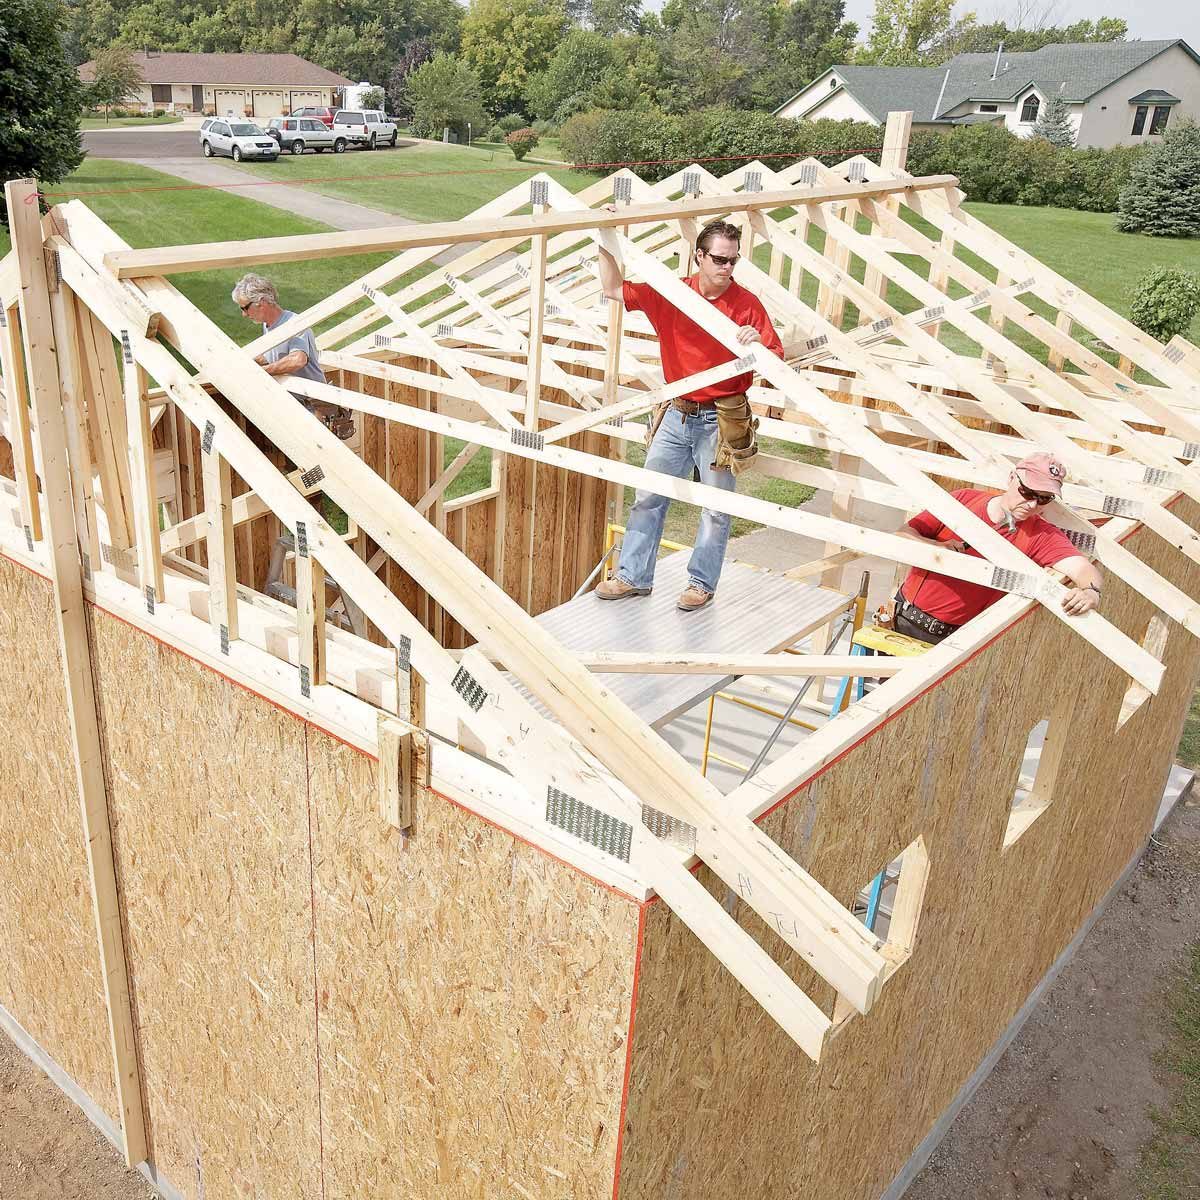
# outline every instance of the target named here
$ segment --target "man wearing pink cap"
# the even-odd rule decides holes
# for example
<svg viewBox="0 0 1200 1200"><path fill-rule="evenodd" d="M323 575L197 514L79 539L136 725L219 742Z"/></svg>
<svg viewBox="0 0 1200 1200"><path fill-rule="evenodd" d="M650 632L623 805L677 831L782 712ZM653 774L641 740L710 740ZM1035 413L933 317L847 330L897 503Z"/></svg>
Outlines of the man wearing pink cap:
<svg viewBox="0 0 1200 1200"><path fill-rule="evenodd" d="M1039 510L1053 502L1061 493L1066 474L1062 464L1053 456L1039 451L1015 465L1004 493L962 488L951 494L1042 567L1055 567L1069 578L1073 586L1062 602L1065 612L1079 616L1099 606L1102 572L1081 553L1060 529L1041 517ZM895 630L933 644L941 640L1006 594L993 588L913 567L896 595ZM922 511L897 532L903 536L979 557L979 553L929 511Z"/></svg>

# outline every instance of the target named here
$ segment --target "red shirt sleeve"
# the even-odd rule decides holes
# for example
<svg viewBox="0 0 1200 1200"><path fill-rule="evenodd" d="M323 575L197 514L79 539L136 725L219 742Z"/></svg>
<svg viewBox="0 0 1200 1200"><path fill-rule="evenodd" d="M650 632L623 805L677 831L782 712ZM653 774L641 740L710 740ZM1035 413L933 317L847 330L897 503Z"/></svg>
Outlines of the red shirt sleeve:
<svg viewBox="0 0 1200 1200"><path fill-rule="evenodd" d="M643 311L653 320L662 303L662 297L647 283L635 283L625 280L622 286L622 296L625 309L630 312Z"/></svg>
<svg viewBox="0 0 1200 1200"><path fill-rule="evenodd" d="M1052 523L1042 520L1036 537L1029 549L1029 555L1039 566L1050 567L1068 558L1080 556L1082 552Z"/></svg>

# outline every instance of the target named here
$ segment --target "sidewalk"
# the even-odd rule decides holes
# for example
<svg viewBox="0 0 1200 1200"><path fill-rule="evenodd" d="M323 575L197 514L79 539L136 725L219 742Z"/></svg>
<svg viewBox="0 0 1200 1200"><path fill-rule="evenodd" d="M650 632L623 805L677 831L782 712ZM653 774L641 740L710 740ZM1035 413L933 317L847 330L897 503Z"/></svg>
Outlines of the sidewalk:
<svg viewBox="0 0 1200 1200"><path fill-rule="evenodd" d="M129 158L115 159L150 168L187 181L229 190L232 194L258 201L276 208L320 222L340 230L367 229L415 224L411 219L290 185L246 186L254 183L254 178L239 169L199 157ZM180 127L175 125L168 128L178 131Z"/></svg>

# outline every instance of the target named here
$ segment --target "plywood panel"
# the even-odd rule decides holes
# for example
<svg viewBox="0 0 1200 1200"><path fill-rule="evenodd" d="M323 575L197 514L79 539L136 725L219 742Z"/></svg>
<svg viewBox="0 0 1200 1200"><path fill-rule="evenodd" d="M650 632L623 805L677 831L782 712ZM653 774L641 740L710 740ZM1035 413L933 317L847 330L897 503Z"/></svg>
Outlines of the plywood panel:
<svg viewBox="0 0 1200 1200"><path fill-rule="evenodd" d="M62 680L51 583L0 556L0 746L0 997L0 1003L106 1114L117 1114L103 987Z"/></svg>
<svg viewBox="0 0 1200 1200"><path fill-rule="evenodd" d="M1175 629L1168 643L1164 687L1122 729L1114 729L1127 679L1043 610L1037 610L804 788L764 821L772 837L845 902L916 835L925 835L931 873L914 955L889 982L871 1014L851 1020L818 1066L799 1053L661 903L650 906L642 963L620 1200L715 1200L741 1194L772 1200L801 1196L876 1200L1137 850L1149 831L1200 664L1196 640ZM1050 806L1009 849L1003 846L1013 792L1028 730L1071 698L1070 737ZM1141 530L1127 543L1135 553L1193 595L1200 591L1200 570L1153 535ZM1139 640L1151 609L1136 592L1109 578L1102 611ZM806 983L793 955L777 945L778 958ZM1197 506L1180 501L1176 513L1195 525ZM829 1012L829 989L809 988ZM702 869L699 876L719 896L725 891Z"/></svg>
<svg viewBox="0 0 1200 1200"><path fill-rule="evenodd" d="M418 801L408 843L376 815L374 763L316 731L310 736L311 788L317 844L316 928L321 1000L321 1067L328 1195L393 1199L514 1196L579 1200L607 1200L611 1196L638 923L638 907L432 793Z"/></svg>
<svg viewBox="0 0 1200 1200"><path fill-rule="evenodd" d="M107 756L118 876L127 922L130 966L153 1161L186 1197L257 1196L272 1191L315 1200L321 1195L305 737L303 723L106 614L93 609L97 693Z"/></svg>

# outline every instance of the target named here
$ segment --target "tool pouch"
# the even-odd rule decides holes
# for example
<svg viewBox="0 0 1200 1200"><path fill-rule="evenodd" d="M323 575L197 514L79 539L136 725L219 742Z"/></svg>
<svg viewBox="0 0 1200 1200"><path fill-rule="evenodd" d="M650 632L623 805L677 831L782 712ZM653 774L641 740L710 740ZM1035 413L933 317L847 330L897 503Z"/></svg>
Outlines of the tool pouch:
<svg viewBox="0 0 1200 1200"><path fill-rule="evenodd" d="M759 422L753 414L746 394L735 394L730 396L718 397L714 400L718 421L718 448L713 467L719 469L728 468L736 476L751 467L758 453L756 433Z"/></svg>
<svg viewBox="0 0 1200 1200"><path fill-rule="evenodd" d="M880 604L874 615L874 624L880 628L891 629L895 628L895 615L897 606L895 599L891 598Z"/></svg>

